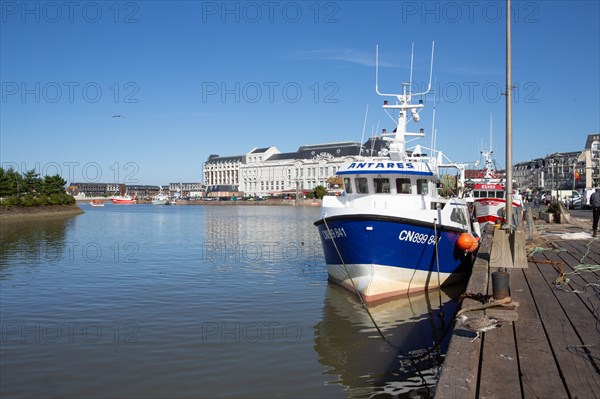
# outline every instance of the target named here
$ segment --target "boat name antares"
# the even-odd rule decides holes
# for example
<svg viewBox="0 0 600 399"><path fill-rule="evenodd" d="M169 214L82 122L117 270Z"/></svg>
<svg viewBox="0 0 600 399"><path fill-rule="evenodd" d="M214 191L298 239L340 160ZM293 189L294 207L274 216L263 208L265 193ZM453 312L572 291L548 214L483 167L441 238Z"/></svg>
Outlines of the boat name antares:
<svg viewBox="0 0 600 399"><path fill-rule="evenodd" d="M389 162L385 164L381 162L376 163L370 162L362 162L360 163L352 163L348 165L347 169L372 169L372 168L376 169L383 168L388 169L385 171L392 171L395 169L402 170L403 172L407 169L414 169L414 165L411 163L404 164L400 162Z"/></svg>

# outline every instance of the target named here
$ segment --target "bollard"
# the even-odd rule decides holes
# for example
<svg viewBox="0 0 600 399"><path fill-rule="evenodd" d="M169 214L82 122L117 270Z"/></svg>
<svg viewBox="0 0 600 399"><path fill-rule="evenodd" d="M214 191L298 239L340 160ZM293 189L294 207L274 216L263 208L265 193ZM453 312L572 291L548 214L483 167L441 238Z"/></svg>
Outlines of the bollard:
<svg viewBox="0 0 600 399"><path fill-rule="evenodd" d="M499 267L498 271L492 273L492 281L493 299L497 300L506 299L509 295L509 276L508 272L502 271Z"/></svg>

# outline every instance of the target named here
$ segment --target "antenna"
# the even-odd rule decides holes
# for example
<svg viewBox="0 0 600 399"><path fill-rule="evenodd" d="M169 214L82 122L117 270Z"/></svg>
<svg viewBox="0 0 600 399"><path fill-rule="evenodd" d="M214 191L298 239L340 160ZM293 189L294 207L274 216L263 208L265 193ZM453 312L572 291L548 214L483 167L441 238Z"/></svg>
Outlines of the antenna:
<svg viewBox="0 0 600 399"><path fill-rule="evenodd" d="M376 76L375 89L377 94L380 94L378 88L378 45L376 45Z"/></svg>
<svg viewBox="0 0 600 399"><path fill-rule="evenodd" d="M493 152L492 141L492 130L493 132L492 123L492 115L490 112L490 147L489 149L491 154Z"/></svg>
<svg viewBox="0 0 600 399"><path fill-rule="evenodd" d="M430 66L430 70L429 81L426 92L414 94L414 96L419 96L427 94L431 89L432 77L433 64L434 54L435 43L433 40L432 45L431 57ZM412 72L412 65L411 67L411 74Z"/></svg>
<svg viewBox="0 0 600 399"><path fill-rule="evenodd" d="M378 45L376 45L376 78L375 89L377 94L381 96L395 97L400 100L401 94L395 94L381 93L378 88L378 69L379 65L378 58ZM427 94L431 90L432 76L433 64L435 43L433 40L432 46L430 66L430 70L429 81L426 91L422 93L410 94L416 96L421 96ZM413 57L411 52L411 62L410 81L412 82ZM414 49L414 43L413 46Z"/></svg>
<svg viewBox="0 0 600 399"><path fill-rule="evenodd" d="M414 50L414 41L411 46L411 60L410 67L409 86L409 95L412 91L412 82L413 68Z"/></svg>
<svg viewBox="0 0 600 399"><path fill-rule="evenodd" d="M374 131L372 129L371 144L371 148L370 157L374 156L373 155L374 150L375 136L375 132L377 132L379 128L379 125L380 121L378 121L377 126Z"/></svg>
<svg viewBox="0 0 600 399"><path fill-rule="evenodd" d="M367 118L369 106L369 104L367 104L366 109L365 116L364 120L362 133L359 151L359 154L357 155L360 155L362 151L362 148L364 140L364 136L366 125Z"/></svg>
<svg viewBox="0 0 600 399"><path fill-rule="evenodd" d="M432 152L435 151L435 143L434 139L435 135L435 120L436 109L435 92L434 95L434 101L432 119L432 126L431 130L434 134L432 134L431 141L431 146Z"/></svg>

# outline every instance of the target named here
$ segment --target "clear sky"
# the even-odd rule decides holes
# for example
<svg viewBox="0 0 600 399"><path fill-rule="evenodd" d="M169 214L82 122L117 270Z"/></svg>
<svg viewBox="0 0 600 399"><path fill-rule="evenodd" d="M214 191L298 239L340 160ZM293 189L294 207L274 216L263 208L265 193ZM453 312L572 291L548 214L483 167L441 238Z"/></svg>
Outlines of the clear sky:
<svg viewBox="0 0 600 399"><path fill-rule="evenodd" d="M382 99L375 94L375 45L380 47L380 90L399 93L401 82L409 80L410 50L414 42L413 84L423 87L428 80L431 44L435 40L434 74L436 94L437 147L456 163L477 161L480 144L489 145L489 118L493 116L494 146L499 165L504 165L504 97L500 94L505 84L505 2L469 1L259 1L255 2L189 1L125 1L27 2L2 0L0 38L1 117L0 126L0 156L2 165L61 175L69 181L93 181L150 184L202 181L202 164L210 154L241 155L256 147L276 146L282 152L295 151L299 145L361 140L365 110L369 104L365 139L377 129L394 127L381 108ZM557 152L582 150L587 134L600 131L600 10L598 1L542 1L513 1L513 80L516 86L513 110L514 163ZM410 126L431 132L434 97L428 95L420 124ZM429 146L432 137L428 135L421 144Z"/></svg>

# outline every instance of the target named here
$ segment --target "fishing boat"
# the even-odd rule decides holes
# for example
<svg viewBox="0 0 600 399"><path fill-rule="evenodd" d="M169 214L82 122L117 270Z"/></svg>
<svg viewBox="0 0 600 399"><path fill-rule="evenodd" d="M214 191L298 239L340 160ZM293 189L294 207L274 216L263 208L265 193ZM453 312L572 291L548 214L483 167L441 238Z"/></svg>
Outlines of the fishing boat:
<svg viewBox="0 0 600 399"><path fill-rule="evenodd" d="M483 168L478 175L466 182L471 187L467 195L474 204L475 214L480 227L487 223L500 224L505 221L506 197L506 179L500 178L493 157L492 147L490 142L490 149L481 151L484 160L484 164ZM517 208L522 206L522 199L517 190L513 190L512 197L513 206Z"/></svg>
<svg viewBox="0 0 600 399"><path fill-rule="evenodd" d="M446 199L437 192L441 168L456 167L464 177L464 165L443 162L444 154L431 148L429 156L419 144L410 150L406 145L408 137L424 137L424 129L415 134L407 131L407 123L420 120L419 113L424 107L423 100L413 105L412 97L425 95L431 88L431 70L430 81L425 93L414 94L409 91L412 83L403 83L402 94L384 94L379 91L377 71L375 88L378 95L397 100L394 105L385 100L382 107L398 124L392 133L382 133L380 138L387 145L373 157L358 156L342 165L336 173L342 178L344 191L340 196L324 196L319 220L315 222L320 235L329 277L333 281L360 295L366 303L450 284L466 277L471 264L468 252L477 249L477 240L473 237L467 201L457 196ZM378 71L378 56L375 65Z"/></svg>
<svg viewBox="0 0 600 399"><path fill-rule="evenodd" d="M131 196L127 194L124 195L116 196L111 197L111 202L114 204L119 205L136 204L137 202L137 198L136 200L135 196Z"/></svg>
<svg viewBox="0 0 600 399"><path fill-rule="evenodd" d="M104 205L104 201L100 199L95 199L90 202L90 204L91 206L96 207L103 207Z"/></svg>
<svg viewBox="0 0 600 399"><path fill-rule="evenodd" d="M168 195L165 194L161 192L162 193L160 193L153 197L151 203L154 205L168 205L170 204Z"/></svg>

